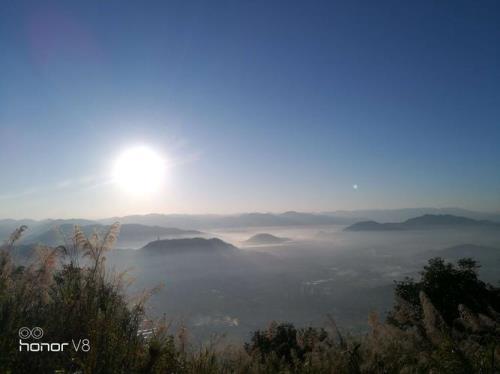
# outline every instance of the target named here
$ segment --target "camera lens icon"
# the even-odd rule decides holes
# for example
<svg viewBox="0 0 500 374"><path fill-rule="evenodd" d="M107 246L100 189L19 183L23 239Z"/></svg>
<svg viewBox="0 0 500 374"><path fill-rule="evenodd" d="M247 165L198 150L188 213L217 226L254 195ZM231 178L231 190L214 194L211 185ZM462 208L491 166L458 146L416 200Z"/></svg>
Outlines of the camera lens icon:
<svg viewBox="0 0 500 374"><path fill-rule="evenodd" d="M38 327L36 327L31 330L31 335L34 339L38 339L42 338L44 333L42 328Z"/></svg>
<svg viewBox="0 0 500 374"><path fill-rule="evenodd" d="M30 329L26 327L21 327L23 328L20 328L18 333L20 338L23 339L28 339L31 335L31 331Z"/></svg>
<svg viewBox="0 0 500 374"><path fill-rule="evenodd" d="M44 333L42 328L38 327L34 327L33 329L29 329L28 327L24 327L20 328L18 333L20 338L23 339L27 339L31 337L35 338L33 339L38 339L42 338Z"/></svg>

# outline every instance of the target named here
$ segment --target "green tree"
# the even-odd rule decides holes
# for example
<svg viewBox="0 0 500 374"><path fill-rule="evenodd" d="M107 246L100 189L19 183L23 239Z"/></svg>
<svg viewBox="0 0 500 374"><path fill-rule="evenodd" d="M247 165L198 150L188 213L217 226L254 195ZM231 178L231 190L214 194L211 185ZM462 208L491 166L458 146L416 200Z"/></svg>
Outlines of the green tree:
<svg viewBox="0 0 500 374"><path fill-rule="evenodd" d="M459 305L463 305L475 313L489 314L491 309L500 310L500 289L481 281L478 277L479 264L471 258L460 259L456 264L445 262L441 257L431 258L420 274L420 280L416 281L408 277L400 282L396 282L395 295L409 303L416 313L423 315L420 300L420 292L425 292L446 323L451 324L459 317Z"/></svg>

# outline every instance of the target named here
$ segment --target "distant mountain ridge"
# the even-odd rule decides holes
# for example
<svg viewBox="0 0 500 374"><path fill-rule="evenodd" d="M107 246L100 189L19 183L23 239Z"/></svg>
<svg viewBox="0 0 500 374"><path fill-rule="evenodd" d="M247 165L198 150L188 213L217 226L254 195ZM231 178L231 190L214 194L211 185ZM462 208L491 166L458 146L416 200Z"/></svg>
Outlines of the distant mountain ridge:
<svg viewBox="0 0 500 374"><path fill-rule="evenodd" d="M117 221L123 224L138 224L146 226L173 227L186 230L199 230L215 228L248 227L254 227L277 226L281 227L292 226L323 225L349 225L363 221L374 221L379 223L398 222L428 214L440 215L447 214L479 220L487 220L500 223L500 213L488 213L472 211L458 208L406 208L404 209L392 209L337 211L314 213L289 211L282 213L249 213L225 215L207 214L158 214L132 215L95 220L79 219L48 219L42 220L22 219L18 220L10 219L0 219L0 241L6 239L14 229L22 225L27 225L29 229L25 235L39 235L55 226L67 224L84 226L95 225L109 225Z"/></svg>
<svg viewBox="0 0 500 374"><path fill-rule="evenodd" d="M465 228L469 227L482 228L500 228L500 224L498 223L485 220L479 220L447 214L437 215L427 214L422 216L409 219L401 223L380 223L373 221L364 221L356 223L345 228L345 231L391 231L414 230L426 229L449 228Z"/></svg>
<svg viewBox="0 0 500 374"><path fill-rule="evenodd" d="M67 224L73 225L86 226L84 225L98 224L98 222L84 219L50 219L40 220L24 219L18 220L8 219L0 220L0 241L4 240L17 228L23 225L27 226L28 229L23 236L23 239L30 235L38 235L54 227Z"/></svg>
<svg viewBox="0 0 500 374"><path fill-rule="evenodd" d="M291 211L279 214L269 213L247 213L231 215L199 215L171 214L167 215L161 214L135 215L122 217L115 217L102 220L100 222L108 224L112 222L118 221L122 223L135 223L147 225L153 225L195 229L225 228L236 227L255 227L278 226L298 226L311 225L350 224L356 222L351 218L345 218L313 213L305 213Z"/></svg>
<svg viewBox="0 0 500 374"><path fill-rule="evenodd" d="M409 219L429 214L434 215L452 215L480 220L487 220L500 223L500 211L495 212L495 213L475 211L459 208L455 208L451 207L447 208L436 208L426 207L424 208L411 208L389 209L354 210L351 211L343 210L324 212L322 214L335 216L341 218L346 218L357 219L357 221L374 221L382 223L398 222L402 222Z"/></svg>
<svg viewBox="0 0 500 374"><path fill-rule="evenodd" d="M204 234L196 230L184 230L170 227L150 226L135 224L123 224L120 228L120 233L115 247L141 247L145 244L158 238L174 238L200 236ZM25 244L35 243L53 246L65 244L65 238L69 238L73 234L74 224L65 223L61 225L56 225L41 232L37 231L33 233L27 231L27 235L20 241ZM94 231L104 234L109 229L109 225L95 224L84 225L80 227L87 236L91 235Z"/></svg>
<svg viewBox="0 0 500 374"><path fill-rule="evenodd" d="M500 213L488 213L472 211L458 208L406 208L401 209L358 210L350 211L339 211L316 213L290 211L282 213L247 213L227 215L221 215L209 214L205 215L175 214L159 214L137 215L109 218L100 221L104 223L111 223L117 221L124 223L133 223L194 229L226 228L233 227L298 226L317 225L350 225L360 221L399 222L424 215L452 215L479 220L487 220L500 223Z"/></svg>

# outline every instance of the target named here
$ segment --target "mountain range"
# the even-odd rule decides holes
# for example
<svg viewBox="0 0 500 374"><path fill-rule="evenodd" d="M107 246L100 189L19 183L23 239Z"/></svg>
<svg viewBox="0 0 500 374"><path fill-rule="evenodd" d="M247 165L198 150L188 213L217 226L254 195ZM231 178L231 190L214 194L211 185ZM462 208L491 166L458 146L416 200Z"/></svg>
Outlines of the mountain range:
<svg viewBox="0 0 500 374"><path fill-rule="evenodd" d="M500 212L483 212L475 211L459 208L427 208L413 208L391 209L354 210L350 211L341 210L335 211L323 212L322 214L334 216L340 218L357 219L357 221L372 220L382 223L395 222L402 222L412 218L430 214L433 215L454 215L479 220L488 220L500 223Z"/></svg>
<svg viewBox="0 0 500 374"><path fill-rule="evenodd" d="M500 228L500 223L484 220L479 220L447 214L437 215L427 214L419 217L412 218L400 223L381 223L374 221L362 221L349 226L344 229L346 231L390 231L413 230L438 229L447 228Z"/></svg>
<svg viewBox="0 0 500 374"><path fill-rule="evenodd" d="M158 214L136 215L120 217L115 217L102 220L100 222L108 224L118 221L122 223L134 223L146 225L152 225L196 229L224 228L239 227L253 227L286 226L323 225L339 224L344 225L356 222L353 218L345 218L322 214L289 211L284 213L247 213L231 215L212 215Z"/></svg>
<svg viewBox="0 0 500 374"><path fill-rule="evenodd" d="M156 226L150 226L135 224L123 224L120 228L120 233L115 247L122 248L139 248L143 246L147 243L160 238L183 238L197 236L204 236L202 232L195 230L184 230L176 228ZM62 223L58 222L49 227L44 225L43 228L37 228L34 230L27 230L25 235L20 241L21 244L41 244L51 246L64 245L73 233L75 223ZM104 235L110 226L97 223L93 223L80 226L81 230L88 236L95 232Z"/></svg>
<svg viewBox="0 0 500 374"><path fill-rule="evenodd" d="M147 225L154 225L187 229L207 229L241 227L257 227L278 226L276 227L319 225L350 225L357 222L371 220L383 223L388 222L401 222L405 220L424 215L454 215L479 220L487 220L500 223L500 213L485 213L456 208L406 208L408 209L380 210L338 211L318 213L314 213L290 211L282 213L248 213L229 215L199 215L177 214L158 214L136 215L108 218L99 222L109 224L118 221L122 223L135 223Z"/></svg>
<svg viewBox="0 0 500 374"><path fill-rule="evenodd" d="M318 213L311 213L290 211L283 213L249 213L226 215L165 214L132 215L95 220L79 219L51 219L41 220L23 219L19 220L7 219L0 219L0 240L4 240L18 227L22 225L29 226L25 236L30 236L34 241L37 235L41 235L55 227L67 225L91 226L96 225L109 225L117 221L123 225L132 224L170 228L177 228L183 230L204 230L221 228L246 227L265 227L274 226L278 227L324 225L350 225L363 221L373 221L377 223L400 222L424 215L453 215L478 220L485 220L500 223L500 213L484 213L455 208L410 208L406 209L380 210L337 211ZM152 239L148 233L148 240Z"/></svg>

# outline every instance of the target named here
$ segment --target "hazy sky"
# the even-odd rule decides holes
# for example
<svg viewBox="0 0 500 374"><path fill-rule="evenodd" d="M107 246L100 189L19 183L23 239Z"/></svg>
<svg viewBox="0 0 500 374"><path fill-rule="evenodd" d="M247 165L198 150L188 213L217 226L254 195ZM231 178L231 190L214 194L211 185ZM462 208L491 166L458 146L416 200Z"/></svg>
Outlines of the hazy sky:
<svg viewBox="0 0 500 374"><path fill-rule="evenodd" d="M500 210L500 1L223 1L5 1L0 6L0 217L93 217L152 212L213 212L356 209L425 206L456 206L482 210ZM131 197L110 180L114 162L121 152L138 144L146 145L170 160L166 183L159 192Z"/></svg>

